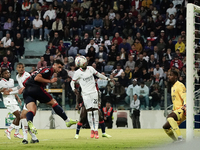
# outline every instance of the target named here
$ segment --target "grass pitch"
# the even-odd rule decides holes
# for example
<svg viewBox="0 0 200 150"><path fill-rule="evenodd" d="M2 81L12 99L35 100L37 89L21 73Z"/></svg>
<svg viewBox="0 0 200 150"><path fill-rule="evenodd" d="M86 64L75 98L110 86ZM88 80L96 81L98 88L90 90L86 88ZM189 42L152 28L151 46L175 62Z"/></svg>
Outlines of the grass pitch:
<svg viewBox="0 0 200 150"><path fill-rule="evenodd" d="M111 138L103 138L99 128L99 133L100 139L90 139L90 129L81 129L79 139L74 139L75 129L69 129L63 130L65 129L38 130L37 138L41 141L35 145L30 143L26 145L22 144L22 139L14 138L14 131L12 131L11 136L11 141L6 137L2 128L0 131L0 150L52 150L50 149L59 150L91 150L114 150L112 149L119 150L126 149L130 150L134 149L151 149L155 147L159 146L163 144L165 145L172 142L162 129L110 129L106 130L106 133L111 135ZM185 135L185 129L180 131ZM27 136L30 142L30 135ZM20 131L21 135L22 133L21 129Z"/></svg>

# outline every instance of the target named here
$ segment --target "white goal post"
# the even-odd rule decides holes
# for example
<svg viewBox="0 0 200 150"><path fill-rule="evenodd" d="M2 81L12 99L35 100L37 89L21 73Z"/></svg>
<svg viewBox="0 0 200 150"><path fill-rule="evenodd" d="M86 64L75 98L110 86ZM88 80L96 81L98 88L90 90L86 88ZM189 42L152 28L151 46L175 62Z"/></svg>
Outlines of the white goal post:
<svg viewBox="0 0 200 150"><path fill-rule="evenodd" d="M194 135L194 109L195 93L194 95L195 89L195 75L194 77L195 71L195 17L196 13L200 13L200 7L190 3L188 4L187 5L187 12L186 23L187 21L186 28L186 44L187 48L186 53L186 68L187 66L186 73L186 85L187 103L186 120L186 139L187 141L191 141L193 139Z"/></svg>

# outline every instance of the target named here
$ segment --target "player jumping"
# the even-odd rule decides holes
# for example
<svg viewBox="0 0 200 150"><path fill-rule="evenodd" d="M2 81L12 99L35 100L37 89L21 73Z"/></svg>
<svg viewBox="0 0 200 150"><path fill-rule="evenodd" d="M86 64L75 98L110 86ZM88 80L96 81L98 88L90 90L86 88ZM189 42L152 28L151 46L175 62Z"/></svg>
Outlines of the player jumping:
<svg viewBox="0 0 200 150"><path fill-rule="evenodd" d="M52 67L46 67L40 68L36 71L31 74L31 76L24 81L23 84L25 88L23 94L24 100L26 104L27 110L28 108L28 112L26 115L28 123L28 125L31 131L36 134L37 132L37 130L32 123L34 115L35 115L37 107L36 104L36 100L37 100L41 103L45 103L51 106L57 115L58 115L66 122L66 126L69 126L73 124L75 124L78 122L68 118L66 114L63 110L61 106L59 105L58 104L56 100L52 98L52 96L44 90L46 84L51 83L57 82L57 78L51 78L54 72L55 73L59 73L63 68L64 63L62 61L58 60L56 60L53 65Z"/></svg>
<svg viewBox="0 0 200 150"><path fill-rule="evenodd" d="M76 64L77 67L80 67L75 73L70 84L71 84L72 89L77 95L78 91L79 90L75 89L75 81L78 81L82 90L82 92L81 92L85 107L87 111L87 118L91 129L91 133L90 137L93 138L95 134L95 138L97 139L99 138L98 131L99 120L98 107L98 93L96 88L95 85L94 75L102 79L109 80L107 77L103 75L98 72L91 66L87 66L87 59L83 56L79 56L82 58L78 58L76 59L81 59L74 62L79 62L79 65Z"/></svg>
<svg viewBox="0 0 200 150"><path fill-rule="evenodd" d="M21 111L18 105L18 102L20 103L21 103L21 101L17 95L6 95L2 92L5 92L7 90L11 90L9 89L14 88L14 80L10 78L10 74L9 70L3 68L1 72L2 78L0 82L0 93L1 91L3 95L3 101L5 106L10 112L16 116L16 117L13 121L13 122L5 132L8 139L11 139L10 135L11 131L15 128L15 132L14 137L21 138L23 138L23 136L19 134L19 130L20 112ZM17 103L16 98L18 101Z"/></svg>
<svg viewBox="0 0 200 150"><path fill-rule="evenodd" d="M173 86L171 88L171 94L173 105L173 112L169 114L167 118L167 122L164 124L163 128L168 136L174 140L175 141L183 141L183 138L181 134L180 130L178 126L185 120L186 120L186 89L184 85L180 82L178 80L178 73L175 71L171 71L169 77L168 75L169 81ZM176 133L177 137L177 139L175 135L173 134Z"/></svg>
<svg viewBox="0 0 200 150"><path fill-rule="evenodd" d="M6 91L3 93L7 95L16 94L21 94L24 88L23 83L29 76L30 78L30 74L29 73L25 71L25 68L23 63L18 63L17 66L16 70L18 71L18 76L17 74L16 78L18 82L18 87L15 88L14 87L12 92ZM25 105L24 105L23 109L21 113L20 118L22 124L22 128L24 137L22 143L24 144L28 144L27 137L28 139L27 132L29 132L32 137L30 143L38 143L39 141L34 133L33 133L29 130L28 129L28 123L26 119L26 115L28 111Z"/></svg>
<svg viewBox="0 0 200 150"><path fill-rule="evenodd" d="M80 108L80 118L78 123L77 124L76 134L74 138L74 139L78 139L79 137L79 133L81 128L83 124L87 119L87 112L85 107L83 101L81 94L80 95L81 88L78 89L80 89L76 96L76 108L77 110L79 106ZM105 137L110 138L111 136L105 133L105 125L103 117L101 112L98 108L99 116L99 124L101 128L102 132L102 137ZM100 96L98 96L98 101L100 104ZM96 87L98 92L99 92L97 84ZM99 94L101 93L97 93Z"/></svg>

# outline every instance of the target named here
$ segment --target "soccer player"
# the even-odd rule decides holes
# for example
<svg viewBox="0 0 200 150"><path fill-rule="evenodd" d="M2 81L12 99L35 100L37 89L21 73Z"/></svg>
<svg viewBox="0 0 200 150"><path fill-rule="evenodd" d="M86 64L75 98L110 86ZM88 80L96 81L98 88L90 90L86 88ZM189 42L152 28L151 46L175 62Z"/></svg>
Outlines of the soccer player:
<svg viewBox="0 0 200 150"><path fill-rule="evenodd" d="M83 99L85 107L87 111L87 118L91 129L91 133L90 137L93 138L95 134L95 138L97 139L99 138L98 131L99 120L98 107L98 93L96 88L95 85L94 75L102 79L109 80L106 76L103 75L98 72L91 66L87 66L87 59L83 56L81 56L80 62L79 69L75 71L74 75L72 78L71 85L72 89L77 95L78 91L79 90L75 89L75 82L78 81L82 90L81 94L82 94ZM76 60L75 61L76 63Z"/></svg>
<svg viewBox="0 0 200 150"><path fill-rule="evenodd" d="M35 115L37 107L36 104L36 100L37 100L41 103L45 103L51 106L56 113L58 115L66 122L66 126L72 126L70 125L75 124L78 122L68 118L66 114L63 110L61 106L59 105L58 104L56 100L52 98L52 96L44 90L45 86L49 83L53 83L57 81L57 78L52 78L53 73L59 73L63 68L64 63L60 60L56 60L53 65L52 67L46 67L40 68L36 71L31 74L31 76L24 81L23 84L25 88L23 92L23 95L26 106L28 110L28 113L26 114L27 122L28 120L28 125L31 131L32 132L36 134L37 134L37 130L32 123L34 115Z"/></svg>
<svg viewBox="0 0 200 150"><path fill-rule="evenodd" d="M5 132L6 135L8 139L11 139L10 135L11 131L15 128L15 132L14 137L21 138L23 138L23 136L19 134L19 130L20 112L21 111L18 105L18 102L20 103L21 103L21 101L19 97L15 94L16 95L5 95L3 92L12 88L14 88L14 80L10 78L10 73L8 69L2 69L1 73L2 77L1 81L0 82L0 92L2 92L3 96L3 101L5 106L10 112L16 116L16 117L13 121L13 122ZM18 101L17 103L16 98Z"/></svg>
<svg viewBox="0 0 200 150"><path fill-rule="evenodd" d="M78 139L79 137L79 135L80 129L85 121L86 121L87 117L87 112L85 107L83 101L82 97L80 93L81 93L81 88L78 89L80 89L76 96L76 108L77 110L79 106L80 108L80 118L78 123L77 124L76 134L74 138L74 139ZM101 112L98 108L99 116L99 124L101 128L102 132L102 137L105 137L110 138L111 136L105 133L105 125L103 117ZM99 92L99 90L97 84L96 87L98 92ZM99 101L98 99L99 103L100 101L100 96L98 96ZM99 93L97 93L99 94L101 93Z"/></svg>
<svg viewBox="0 0 200 150"><path fill-rule="evenodd" d="M181 134L180 130L178 126L185 120L186 120L186 89L184 85L180 82L178 80L178 72L173 70L172 70L169 75L168 77L169 81L171 84L172 85L171 90L171 94L173 105L173 112L169 114L167 118L167 122L164 124L163 128L168 136L174 140L175 141L183 141L183 138ZM176 136L174 134L175 132ZM177 139L176 137L177 135Z"/></svg>
<svg viewBox="0 0 200 150"><path fill-rule="evenodd" d="M18 80L18 85L17 87L12 89L13 90L12 92L6 91L3 93L7 95L16 94L21 94L24 88L23 83L29 76L30 78L30 74L29 73L25 71L25 68L23 63L18 63L16 69L18 72L17 77L16 75L17 82ZM28 129L28 124L26 119L26 115L28 111L25 105L24 105L23 109L21 113L20 118L22 124L22 128L24 137L22 143L24 144L28 144L27 137L28 139L27 134L28 131L32 137L30 143L39 143L39 141L34 133L33 133L29 130Z"/></svg>

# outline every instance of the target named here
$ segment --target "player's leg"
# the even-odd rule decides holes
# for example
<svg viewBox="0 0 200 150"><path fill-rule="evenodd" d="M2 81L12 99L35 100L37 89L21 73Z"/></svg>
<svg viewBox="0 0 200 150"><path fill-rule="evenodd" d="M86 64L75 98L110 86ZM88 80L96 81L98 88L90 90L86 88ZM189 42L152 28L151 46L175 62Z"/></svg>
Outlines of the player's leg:
<svg viewBox="0 0 200 150"><path fill-rule="evenodd" d="M101 111L98 109L99 115L99 124L101 128L102 132L102 137L107 137L108 138L113 136L108 135L105 131L105 126L106 128L103 116Z"/></svg>
<svg viewBox="0 0 200 150"><path fill-rule="evenodd" d="M82 106L81 109L80 114L80 118L78 123L77 124L76 134L74 138L77 139L79 138L79 135L80 129L85 121L87 117L87 112L85 106Z"/></svg>
<svg viewBox="0 0 200 150"><path fill-rule="evenodd" d="M49 102L46 103L51 106L52 106L52 107L56 114L60 116L66 123L66 126L69 127L72 125L77 123L77 121L73 120L68 118L66 114L62 108L57 102L56 100L52 98Z"/></svg>
<svg viewBox="0 0 200 150"><path fill-rule="evenodd" d="M20 119L20 108L17 108L20 106L17 105L13 107L16 107L16 111L12 113L14 114L16 118L14 119L13 123L15 126L15 132L14 137L20 138L24 138L23 137L20 133L19 135L19 129L20 129L19 125Z"/></svg>
<svg viewBox="0 0 200 150"><path fill-rule="evenodd" d="M171 127L168 121L163 125L163 128L165 132L172 140L176 141L177 140L172 129L171 128Z"/></svg>
<svg viewBox="0 0 200 150"><path fill-rule="evenodd" d="M99 119L99 115L98 108L95 108L94 106L93 111L94 125L95 138L98 139L99 138L98 133Z"/></svg>

